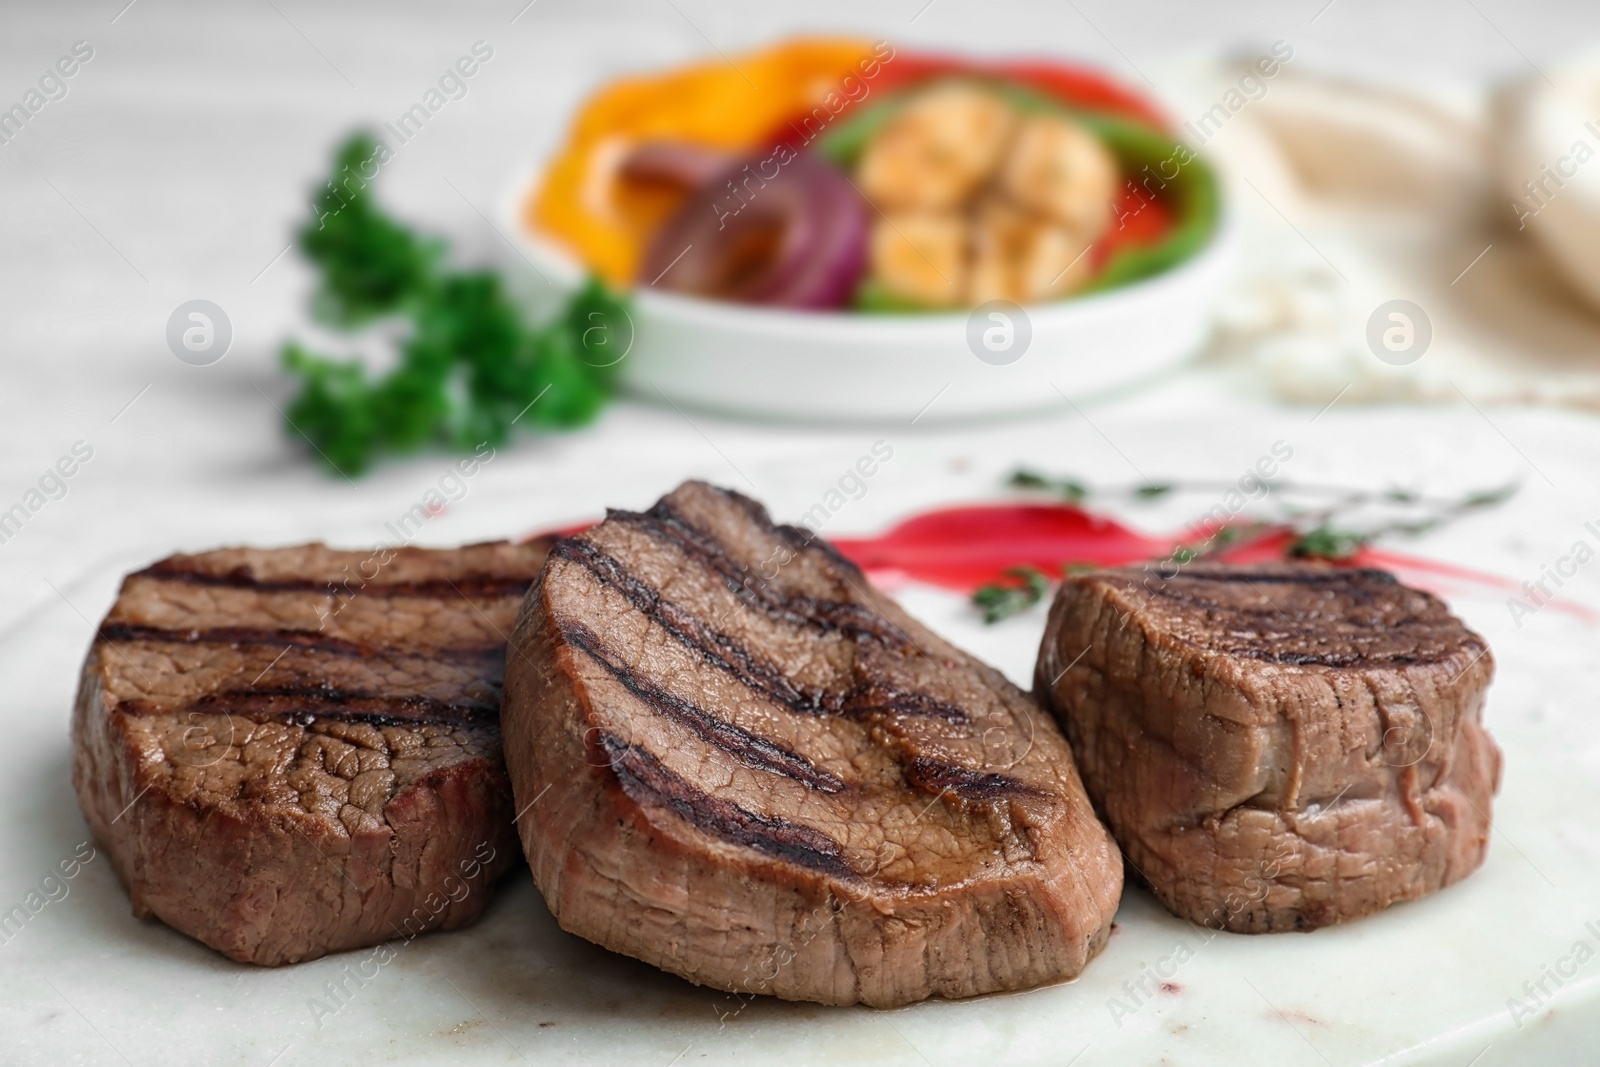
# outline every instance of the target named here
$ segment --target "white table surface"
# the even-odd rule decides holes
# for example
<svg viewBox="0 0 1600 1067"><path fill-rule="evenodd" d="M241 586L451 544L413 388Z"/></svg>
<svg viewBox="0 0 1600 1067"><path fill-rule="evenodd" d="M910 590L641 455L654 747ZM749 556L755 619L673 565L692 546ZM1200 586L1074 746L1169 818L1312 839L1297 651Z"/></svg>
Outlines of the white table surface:
<svg viewBox="0 0 1600 1067"><path fill-rule="evenodd" d="M68 779L67 719L81 657L124 572L177 549L313 540L367 546L445 472L443 454L385 465L355 487L322 474L279 432L276 346L303 323L308 273L285 246L334 139L356 122L398 114L477 39L495 47L494 59L386 174L383 195L396 211L452 236L463 258L494 256L498 239L480 220L512 164L550 142L582 92L608 75L809 28L846 28L902 43L1070 53L1154 71L1180 54L1291 37L1311 60L1406 79L1515 73L1595 33L1597 15L1559 4L1412 5L1388 16L1357 0L1299 5L1068 5L1049 13L1020 5L810 4L756 16L731 5L507 3L437 12L418 6L339 10L278 2L223 7L116 0L64 10L0 10L0 102L10 102L77 39L91 42L96 56L0 154L0 511L81 439L94 456L0 551L0 721L0 912L18 904L87 837ZM1593 1063L1600 1045L1600 959L1588 960L1520 1030L1506 1002L1600 926L1600 672L1594 627L1549 610L1515 625L1502 595L1462 589L1453 606L1494 645L1500 668L1486 720L1507 754L1487 865L1458 888L1361 922L1308 935L1199 939L1140 890L1127 891L1111 945L1078 982L1019 995L877 1013L759 1000L746 1006L559 933L522 871L473 930L417 939L320 1027L307 1003L357 955L269 971L235 964L156 923L135 921L103 855L0 949L0 1064L618 1063L1147 1064ZM1020 462L1103 480L1237 474L1279 438L1296 449L1286 475L1451 491L1523 480L1514 503L1430 538L1413 550L1520 579L1536 577L1600 518L1600 429L1590 417L1527 409L1275 409L1200 371L1180 371L1151 391L1065 415L972 426L770 427L621 401L592 429L504 450L421 538L436 545L505 536L648 503L686 477L704 477L760 496L781 519L797 519L875 439L891 441L895 456L826 532L869 532L935 503L996 498L1004 474ZM1038 613L985 629L956 597L911 586L900 593L911 611L1027 684L1042 619ZM233 351L214 367L183 366L166 350L162 329L173 307L196 296L221 303L235 326ZM1117 1023L1108 1003L1183 939L1195 950L1165 994ZM1151 529L1173 529L1199 507L1174 504L1129 515ZM1600 607L1600 568L1571 578L1562 592Z"/></svg>

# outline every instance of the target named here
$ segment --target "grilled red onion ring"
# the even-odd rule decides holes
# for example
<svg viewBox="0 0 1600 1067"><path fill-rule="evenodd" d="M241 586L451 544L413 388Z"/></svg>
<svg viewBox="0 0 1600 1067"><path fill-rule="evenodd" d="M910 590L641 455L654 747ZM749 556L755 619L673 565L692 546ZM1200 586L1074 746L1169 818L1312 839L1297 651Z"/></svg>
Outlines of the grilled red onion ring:
<svg viewBox="0 0 1600 1067"><path fill-rule="evenodd" d="M852 183L831 164L811 154L802 152L780 166L772 156L741 158L691 194L655 235L644 259L639 281L660 288L713 299L800 309L834 309L848 304L866 267L868 231L867 207Z"/></svg>

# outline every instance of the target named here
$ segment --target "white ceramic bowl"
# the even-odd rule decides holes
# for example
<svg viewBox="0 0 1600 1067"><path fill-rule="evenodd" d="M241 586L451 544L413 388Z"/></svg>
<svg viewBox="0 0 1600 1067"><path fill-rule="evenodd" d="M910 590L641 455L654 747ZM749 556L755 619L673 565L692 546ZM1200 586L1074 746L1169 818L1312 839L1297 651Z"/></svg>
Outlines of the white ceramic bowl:
<svg viewBox="0 0 1600 1067"><path fill-rule="evenodd" d="M1227 201L1212 240L1199 253L1166 273L1115 290L1021 309L1027 323L1011 322L1013 351L992 354L994 360L1013 354L1024 331L1032 334L1023 354L1007 363L986 362L974 354L986 329L999 329L990 340L1003 344L1006 322L985 318L969 332L969 312L906 315L783 311L688 297L642 286L633 292L634 335L621 378L629 392L682 406L756 417L832 422L897 420L927 422L988 417L1057 407L1142 380L1192 355L1206 339L1218 293L1233 265L1237 240ZM564 293L582 284L586 270L568 251L523 227L522 208L542 169L529 169L512 186L501 204L502 227L524 262Z"/></svg>

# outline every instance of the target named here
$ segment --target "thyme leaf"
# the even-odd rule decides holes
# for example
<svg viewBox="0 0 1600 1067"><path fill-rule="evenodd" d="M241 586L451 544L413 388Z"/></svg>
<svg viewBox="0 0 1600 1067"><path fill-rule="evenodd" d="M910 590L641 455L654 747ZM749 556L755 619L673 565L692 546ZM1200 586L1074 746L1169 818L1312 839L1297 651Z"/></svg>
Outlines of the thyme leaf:
<svg viewBox="0 0 1600 1067"><path fill-rule="evenodd" d="M1025 565L1009 568L1002 573L1010 580L981 586L972 595L972 601L982 612L985 623L992 624L1022 612L1043 600L1050 591L1049 578L1036 567Z"/></svg>
<svg viewBox="0 0 1600 1067"><path fill-rule="evenodd" d="M1262 499L1276 495L1279 514L1273 519L1235 515L1218 525L1209 517L1190 525L1191 540L1176 543L1164 561L1179 566L1263 540L1289 535L1282 550L1287 558L1348 560L1376 541L1391 536L1415 537L1438 529L1463 516L1504 503L1520 489L1514 484L1470 492L1460 497L1437 497L1404 487L1369 490L1322 484L1262 480L1253 485ZM1093 489L1077 478L1053 476L1022 467L1010 475L1006 484L1017 489L1050 493L1075 506L1098 496L1145 502L1178 493L1244 493L1244 484L1222 480L1164 481ZM1050 588L1045 574L1034 566L1014 567L1004 572L1006 580L982 586L971 597L990 624L1027 610L1044 599ZM1375 510L1387 518L1361 526L1356 516ZM1322 498L1314 508L1295 501L1295 497ZM1086 569L1081 563L1066 564L1064 572Z"/></svg>

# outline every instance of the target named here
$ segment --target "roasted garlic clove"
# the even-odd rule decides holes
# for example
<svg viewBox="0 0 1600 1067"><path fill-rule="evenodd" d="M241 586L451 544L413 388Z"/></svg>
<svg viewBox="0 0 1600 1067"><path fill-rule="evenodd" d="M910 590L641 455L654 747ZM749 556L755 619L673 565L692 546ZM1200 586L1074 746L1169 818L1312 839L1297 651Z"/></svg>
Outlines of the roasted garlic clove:
<svg viewBox="0 0 1600 1067"><path fill-rule="evenodd" d="M880 217L872 229L869 274L890 293L921 304L944 305L958 302L967 286L966 264L969 226L963 218L954 214L905 213Z"/></svg>
<svg viewBox="0 0 1600 1067"><path fill-rule="evenodd" d="M1003 165L1000 182L1002 189L1018 204L1056 222L1088 241L1102 233L1109 222L1118 173L1116 160L1100 140L1082 126L1059 116L1034 115L1023 118Z"/></svg>
<svg viewBox="0 0 1600 1067"><path fill-rule="evenodd" d="M1009 104L991 90L967 82L950 82L932 87L912 100L867 144L858 165L858 181L864 193L883 211L946 210L960 206L995 170L1016 123L1016 116Z"/></svg>

